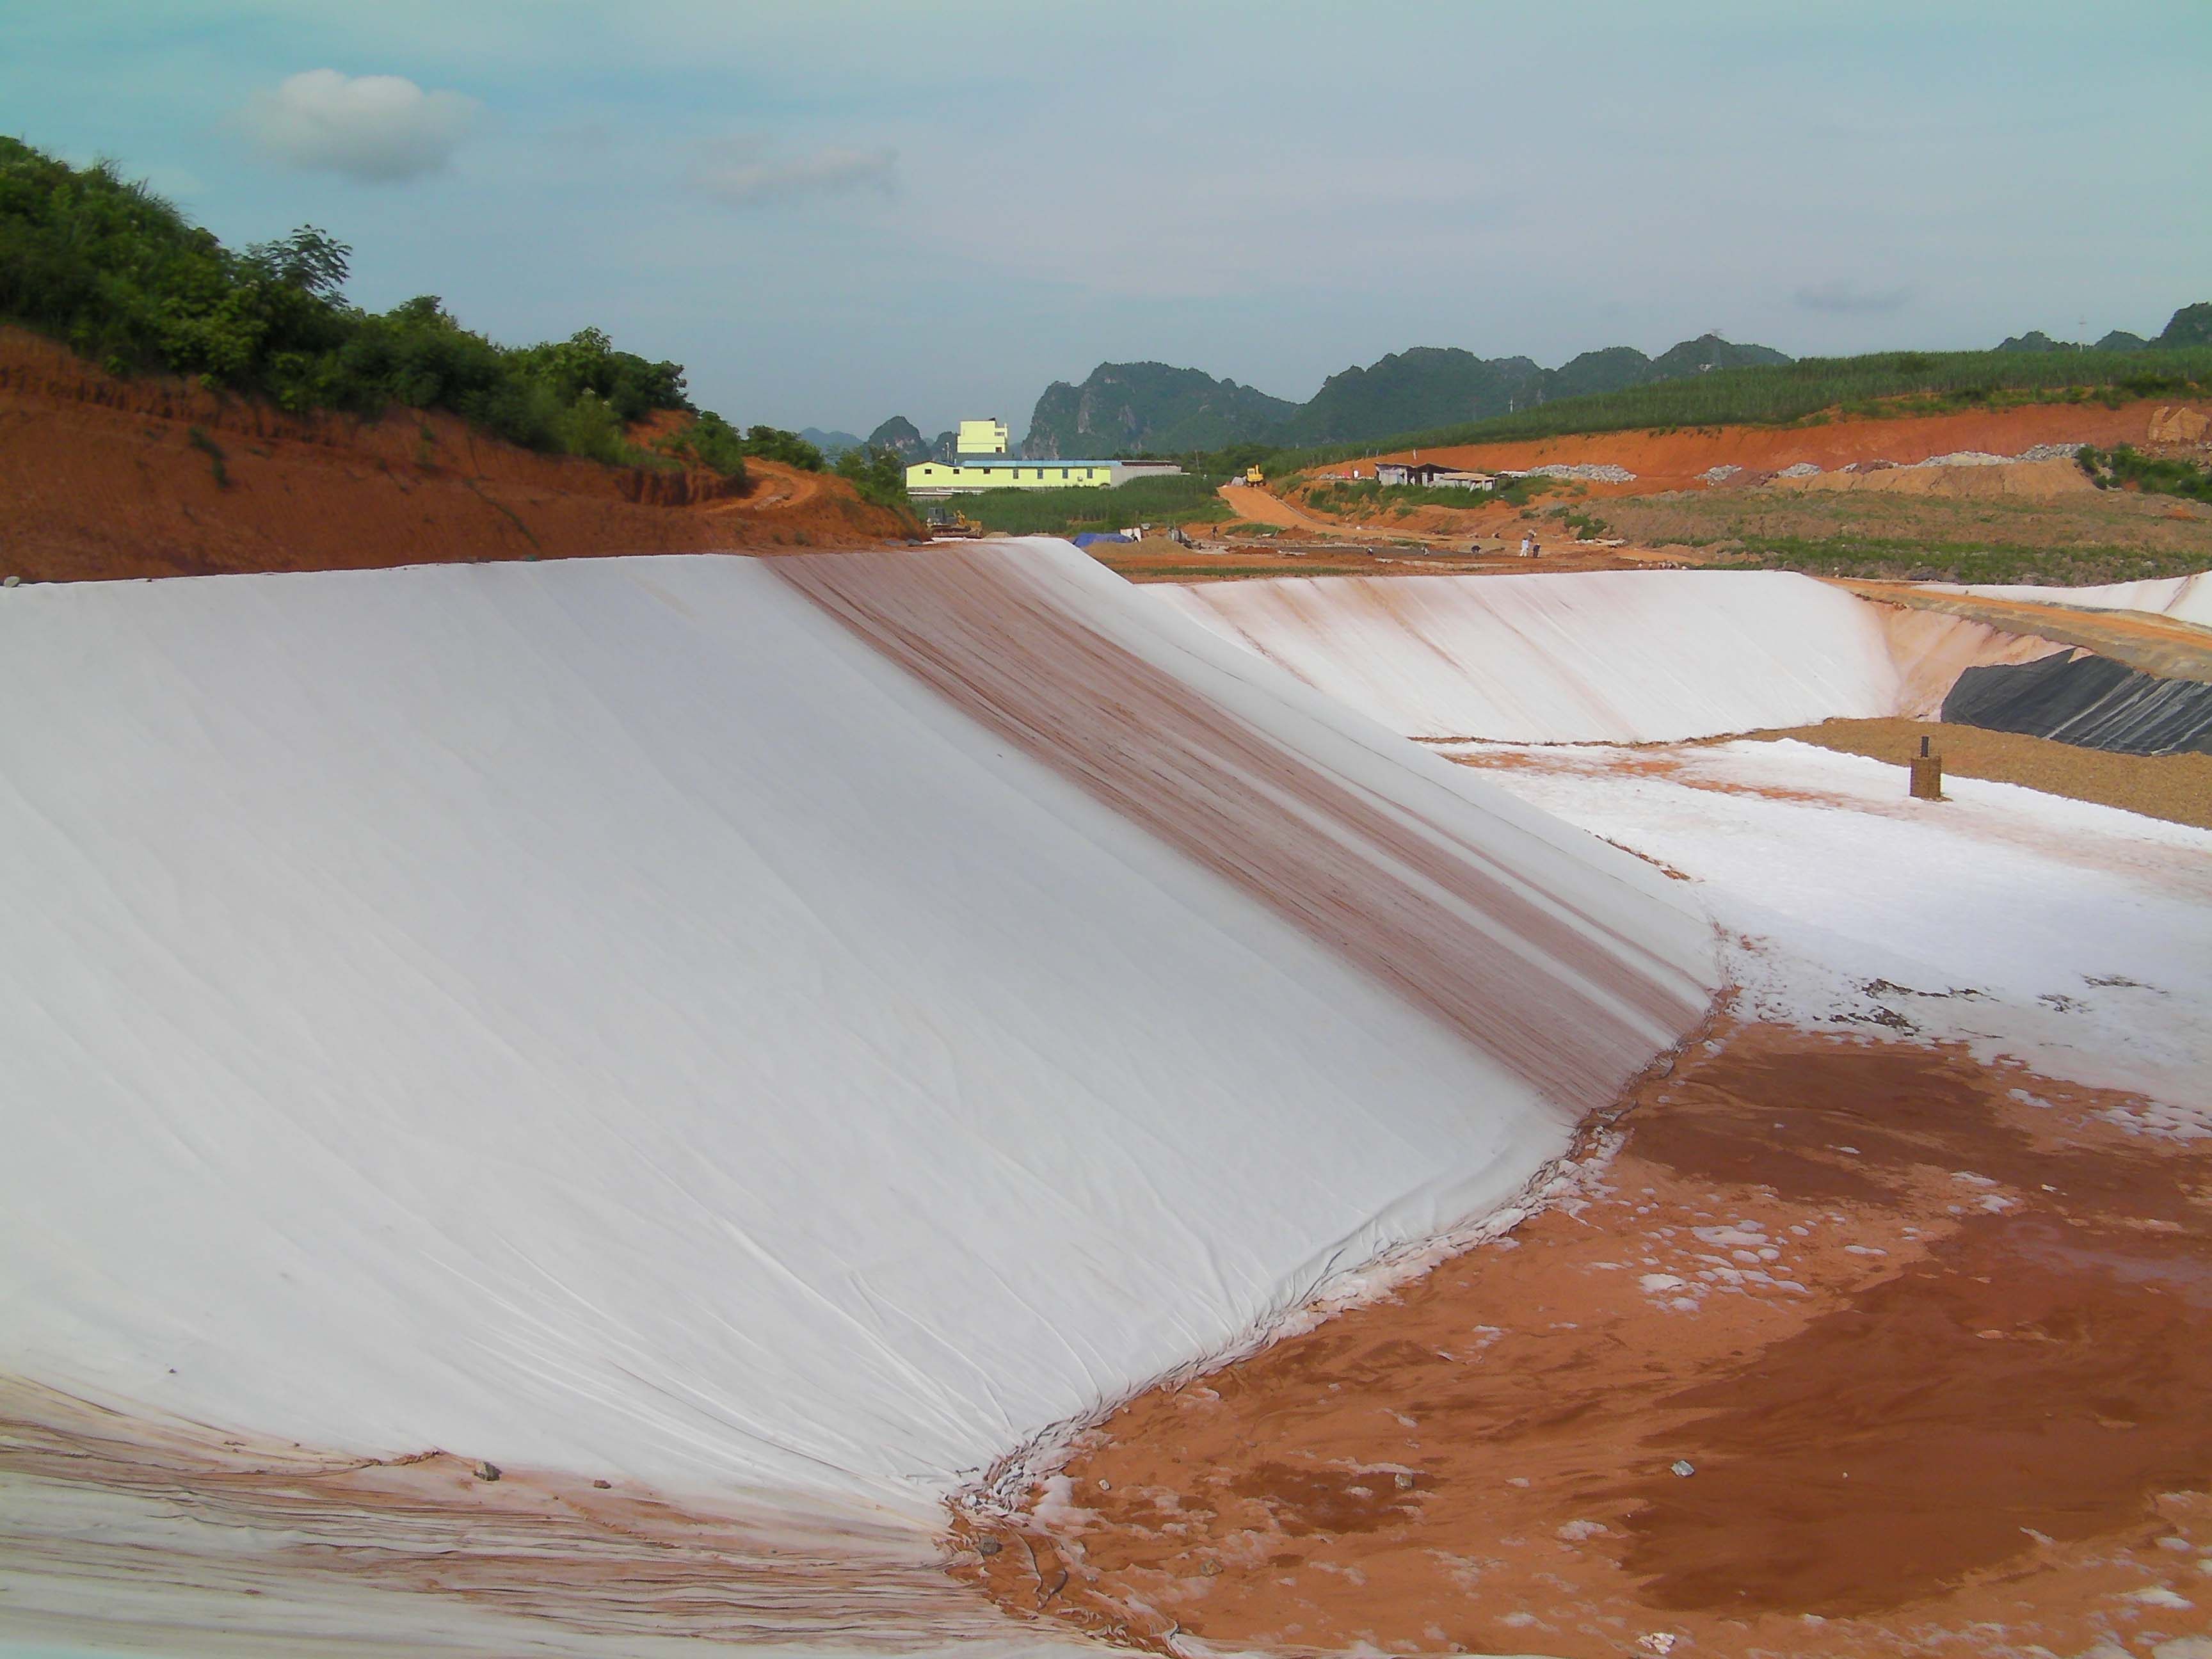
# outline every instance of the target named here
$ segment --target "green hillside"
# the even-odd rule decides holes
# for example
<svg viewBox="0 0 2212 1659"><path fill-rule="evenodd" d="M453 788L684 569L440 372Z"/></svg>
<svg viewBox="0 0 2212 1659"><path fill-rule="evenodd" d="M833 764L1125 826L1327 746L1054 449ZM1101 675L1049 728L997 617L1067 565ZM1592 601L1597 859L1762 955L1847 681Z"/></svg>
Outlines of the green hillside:
<svg viewBox="0 0 2212 1659"><path fill-rule="evenodd" d="M1156 363L1102 364L1080 386L1055 381L1038 401L1022 452L1031 458L1091 458L1138 454L1181 456L1254 442L1294 447L1336 441L1362 443L1405 430L1478 421L1580 395L1609 392L1665 379L1703 374L1744 366L1787 364L1789 357L1765 346L1736 344L1709 335L1678 344L1655 359L1626 345L1583 353L1557 369L1546 369L1524 356L1486 359L1458 348L1419 347L1331 375L1311 400L1298 405L1197 371Z"/></svg>
<svg viewBox="0 0 2212 1659"><path fill-rule="evenodd" d="M1285 449L1270 459L1270 471L1296 471L1369 453L1591 432L1726 424L1791 424L1840 416L1875 417L2027 404L2203 394L2212 387L2212 345L2168 343L2170 337L2186 341L2191 331L2170 329L2142 350L2000 350L1940 354L1899 352L1723 369L1547 403L1489 418L1409 429L1359 441Z"/></svg>
<svg viewBox="0 0 2212 1659"><path fill-rule="evenodd" d="M18 141L0 137L0 319L47 334L118 374L162 370L268 398L286 410L335 409L372 416L392 405L450 410L511 441L623 465L671 465L671 450L736 476L752 442L709 411L652 453L627 441L626 424L659 410L691 410L682 366L616 349L605 332L587 327L567 340L519 348L500 345L462 326L434 295L421 296L376 314L344 300L351 249L324 231L306 226L284 237L233 251L161 197L105 161L81 169Z"/></svg>
<svg viewBox="0 0 2212 1659"><path fill-rule="evenodd" d="M1296 405L1237 383L1158 362L1102 363L1079 386L1054 381L1039 398L1021 452L1030 459L1106 459L1141 453L1170 453L1216 449L1254 437L1272 436Z"/></svg>

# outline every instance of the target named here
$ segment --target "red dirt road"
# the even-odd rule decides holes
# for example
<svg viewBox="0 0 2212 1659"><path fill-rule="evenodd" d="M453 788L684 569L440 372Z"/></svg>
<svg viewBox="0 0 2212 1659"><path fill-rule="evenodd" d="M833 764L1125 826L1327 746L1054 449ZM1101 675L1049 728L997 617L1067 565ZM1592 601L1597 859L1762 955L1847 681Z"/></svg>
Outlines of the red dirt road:
<svg viewBox="0 0 2212 1659"><path fill-rule="evenodd" d="M1261 524L1313 531L1331 535L1341 533L1344 525L1310 513L1296 503L1256 486L1224 484L1216 492L1241 519Z"/></svg>
<svg viewBox="0 0 2212 1659"><path fill-rule="evenodd" d="M959 1568L1011 1609L1164 1649L1172 1635L1278 1651L1536 1652L1584 1659L1639 1653L1829 1656L2074 1654L2116 1638L2136 1653L2212 1625L2212 1143L2155 1139L2128 1126L2129 1100L1978 1066L1956 1050L1753 1026L1723 1032L1638 1099L1623 1150L1582 1195L1401 1290L1210 1376L1134 1400L1086 1437L1027 1512L969 1529Z"/></svg>

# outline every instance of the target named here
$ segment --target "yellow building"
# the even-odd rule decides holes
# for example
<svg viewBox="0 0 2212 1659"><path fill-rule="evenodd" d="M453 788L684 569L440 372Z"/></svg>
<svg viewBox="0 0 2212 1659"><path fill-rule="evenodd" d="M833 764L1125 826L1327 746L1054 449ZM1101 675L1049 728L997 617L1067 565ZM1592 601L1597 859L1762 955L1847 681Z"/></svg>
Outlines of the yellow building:
<svg viewBox="0 0 2212 1659"><path fill-rule="evenodd" d="M1003 457L1007 455L1009 432L1003 421L993 419L961 420L957 429L955 446L957 457Z"/></svg>
<svg viewBox="0 0 2212 1659"><path fill-rule="evenodd" d="M905 483L910 494L923 495L1000 489L1057 489L1109 486L1119 481L1115 465L1107 461L1056 460L1032 461L963 454L955 463L926 461L908 466Z"/></svg>

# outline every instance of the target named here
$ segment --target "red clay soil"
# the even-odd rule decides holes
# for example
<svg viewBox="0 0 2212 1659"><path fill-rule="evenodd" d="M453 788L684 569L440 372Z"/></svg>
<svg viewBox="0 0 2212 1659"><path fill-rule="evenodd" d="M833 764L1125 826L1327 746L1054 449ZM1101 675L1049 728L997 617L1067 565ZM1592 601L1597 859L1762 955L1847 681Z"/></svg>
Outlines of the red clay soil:
<svg viewBox="0 0 2212 1659"><path fill-rule="evenodd" d="M708 471L615 468L574 458L543 456L483 435L447 414L401 410L372 422L331 414L295 416L167 377L117 379L36 335L0 327L0 575L52 580L380 567L397 564L878 543L906 533L896 515L861 501L845 482L755 460L742 494Z"/></svg>
<svg viewBox="0 0 2212 1659"><path fill-rule="evenodd" d="M2014 455L2045 443L2150 446L2154 422L2166 430L2175 405L2148 399L2111 409L2100 404L2040 405L1891 419L1840 420L1808 428L1749 426L1640 430L1421 449L1419 459L1484 471L1529 468L1553 463L1619 465L1638 476L1632 483L1579 481L1591 495L1626 495L1705 487L1700 476L1715 466L1733 465L1745 470L1734 482L1747 483L1802 462L1828 470L1874 460L1906 465L1957 451ZM1376 459L1411 459L1412 451L1401 451L1329 465L1321 471L1370 470Z"/></svg>
<svg viewBox="0 0 2212 1659"><path fill-rule="evenodd" d="M14 1579L0 1604L0 1626L18 1640L188 1655L429 1652L376 1638L362 1617L383 1598L442 1602L544 1623L515 1626L518 1653L644 1652L676 1636L721 1644L775 1642L892 1652L987 1640L1004 1626L978 1596L944 1577L899 1529L838 1514L811 1522L789 1511L708 1510L628 1481L508 1466L488 1480L472 1456L428 1449L411 1456L372 1459L110 1410L15 1379L0 1376L0 1477L14 1502L0 1503L0 1578ZM118 1607L104 1591L119 1583L131 1591ZM481 1651L459 1638L437 1651ZM269 1611L258 1628L243 1616L255 1606Z"/></svg>
<svg viewBox="0 0 2212 1659"><path fill-rule="evenodd" d="M1722 1030L1633 1101L1624 1146L1566 1202L1401 1289L1205 1377L1136 1398L1086 1436L1021 1514L963 1521L957 1569L1024 1619L1060 1621L1165 1651L1177 1640L1266 1651L1725 1656L2071 1655L2115 1639L2136 1654L2212 1626L2212 1140L2180 1140L2138 1101L1980 1066L1956 1049L1754 1025Z"/></svg>

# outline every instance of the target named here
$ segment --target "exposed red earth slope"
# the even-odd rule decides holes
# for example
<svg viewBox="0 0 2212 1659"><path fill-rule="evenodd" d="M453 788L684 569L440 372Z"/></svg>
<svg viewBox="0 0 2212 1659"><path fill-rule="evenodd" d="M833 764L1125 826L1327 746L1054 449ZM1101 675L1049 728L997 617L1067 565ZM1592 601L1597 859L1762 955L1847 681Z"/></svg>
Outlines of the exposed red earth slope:
<svg viewBox="0 0 2212 1659"><path fill-rule="evenodd" d="M1594 496L1702 487L1701 476L1716 466L1736 465L1747 474L1771 473L1806 462L1827 471L1875 460L1909 466L1940 455L1967 451L2012 456L2047 444L2152 445L2154 429L2170 431L2176 404L2147 399L2112 409L2101 404L2055 404L1889 419L1838 420L1807 427L1730 426L1624 431L1420 449L1419 459L1480 470L1528 469L1548 464L1615 465L1638 475L1632 483L1581 481ZM1414 451L1400 450L1330 465L1322 471L1370 471L1375 460L1413 459Z"/></svg>
<svg viewBox="0 0 2212 1659"><path fill-rule="evenodd" d="M0 575L58 580L331 568L605 554L752 550L834 542L847 547L895 538L905 530L895 514L862 501L845 482L757 459L742 491L705 470L632 470L532 453L483 434L449 414L400 409L372 422L327 412L295 416L171 377L116 378L35 334L0 327Z"/></svg>
<svg viewBox="0 0 2212 1659"><path fill-rule="evenodd" d="M1879 1659L1905 1652L2081 1653L2120 1620L2153 1644L2203 1626L2203 1559L2211 1559L2212 1316L2206 1301L2208 1159L2201 1146L2148 1142L2119 1126L2133 1100L1977 1063L1946 1045L1884 1044L1759 1024L1723 1028L1636 1097L1623 1150L1578 1196L1398 1291L1210 1375L1138 1397L1079 1442L1058 1482L1029 1512L969 1525L958 1568L1015 1613L1163 1651L1454 1653L1528 1651L1588 1659L1631 1653Z"/></svg>

